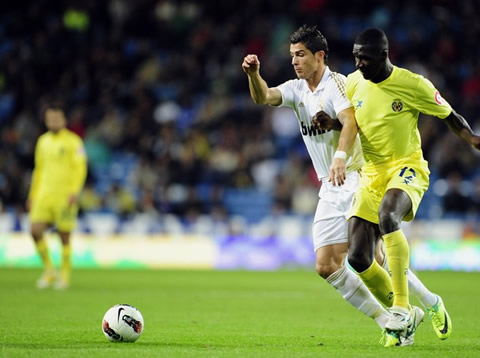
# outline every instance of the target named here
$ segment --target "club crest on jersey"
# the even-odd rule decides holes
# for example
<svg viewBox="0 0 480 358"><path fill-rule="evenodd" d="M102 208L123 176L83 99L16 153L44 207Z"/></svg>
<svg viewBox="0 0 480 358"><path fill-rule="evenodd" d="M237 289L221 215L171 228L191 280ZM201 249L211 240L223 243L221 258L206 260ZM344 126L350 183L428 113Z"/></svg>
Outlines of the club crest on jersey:
<svg viewBox="0 0 480 358"><path fill-rule="evenodd" d="M400 112L403 108L403 102L399 99L394 99L394 101L392 103L392 108L394 112Z"/></svg>
<svg viewBox="0 0 480 358"><path fill-rule="evenodd" d="M320 111L324 109L324 103L323 99L319 99L317 106L317 111Z"/></svg>

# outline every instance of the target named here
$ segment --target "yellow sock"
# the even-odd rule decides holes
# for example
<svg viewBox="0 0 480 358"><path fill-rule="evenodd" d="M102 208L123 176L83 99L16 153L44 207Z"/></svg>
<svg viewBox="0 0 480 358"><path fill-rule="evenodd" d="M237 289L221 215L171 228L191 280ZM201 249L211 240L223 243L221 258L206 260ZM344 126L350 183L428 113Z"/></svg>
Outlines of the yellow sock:
<svg viewBox="0 0 480 358"><path fill-rule="evenodd" d="M386 251L386 256L388 261L389 269L391 273L391 279L394 295L394 299L393 306L406 308L409 309L408 284L409 252L408 242L402 230L397 230L397 231L384 235L383 235Z"/></svg>
<svg viewBox="0 0 480 358"><path fill-rule="evenodd" d="M62 277L65 281L69 281L71 268L71 248L70 244L66 245L62 245L62 256L61 273Z"/></svg>
<svg viewBox="0 0 480 358"><path fill-rule="evenodd" d="M39 255L40 256L46 270L53 270L53 266L49 256L48 247L45 239L42 238L41 240L37 241L35 241L36 248Z"/></svg>
<svg viewBox="0 0 480 358"><path fill-rule="evenodd" d="M387 307L391 307L393 302L393 292L392 283L390 277L386 271L378 264L374 259L372 265L366 270L358 274L361 279L374 296L383 304Z"/></svg>

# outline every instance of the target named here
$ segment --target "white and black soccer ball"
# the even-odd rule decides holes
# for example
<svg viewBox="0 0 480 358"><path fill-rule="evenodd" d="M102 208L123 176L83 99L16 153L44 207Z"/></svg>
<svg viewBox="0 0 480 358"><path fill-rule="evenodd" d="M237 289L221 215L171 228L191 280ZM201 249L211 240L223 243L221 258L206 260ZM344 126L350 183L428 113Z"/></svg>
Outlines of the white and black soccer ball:
<svg viewBox="0 0 480 358"><path fill-rule="evenodd" d="M144 327L144 320L140 311L133 306L126 304L117 304L109 309L104 315L102 323L102 329L105 336L112 342L134 342L139 338L143 331Z"/></svg>

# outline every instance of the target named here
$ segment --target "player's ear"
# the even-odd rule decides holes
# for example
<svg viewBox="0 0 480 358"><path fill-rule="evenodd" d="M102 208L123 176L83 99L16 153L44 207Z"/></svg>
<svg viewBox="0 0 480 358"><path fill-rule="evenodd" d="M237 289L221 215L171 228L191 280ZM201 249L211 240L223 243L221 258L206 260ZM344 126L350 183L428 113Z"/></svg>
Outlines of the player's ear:
<svg viewBox="0 0 480 358"><path fill-rule="evenodd" d="M322 63L324 62L325 52L322 50L320 50L315 53L315 57L317 61L317 62Z"/></svg>
<svg viewBox="0 0 480 358"><path fill-rule="evenodd" d="M388 50L384 49L386 50L382 50L380 55L383 60L386 60L388 57Z"/></svg>

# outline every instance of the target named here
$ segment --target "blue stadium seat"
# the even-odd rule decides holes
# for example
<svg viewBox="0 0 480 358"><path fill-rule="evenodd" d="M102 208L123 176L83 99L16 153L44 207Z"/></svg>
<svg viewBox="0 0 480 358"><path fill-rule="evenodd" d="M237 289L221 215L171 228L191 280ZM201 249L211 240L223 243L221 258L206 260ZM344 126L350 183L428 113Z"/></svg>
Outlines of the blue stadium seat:
<svg viewBox="0 0 480 358"><path fill-rule="evenodd" d="M245 218L249 222L255 222L260 220L264 217L269 214L272 203L272 197L270 193L254 189L246 189L242 190L238 189L230 189L225 191L224 200L223 204L224 204L230 214L239 215Z"/></svg>

